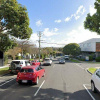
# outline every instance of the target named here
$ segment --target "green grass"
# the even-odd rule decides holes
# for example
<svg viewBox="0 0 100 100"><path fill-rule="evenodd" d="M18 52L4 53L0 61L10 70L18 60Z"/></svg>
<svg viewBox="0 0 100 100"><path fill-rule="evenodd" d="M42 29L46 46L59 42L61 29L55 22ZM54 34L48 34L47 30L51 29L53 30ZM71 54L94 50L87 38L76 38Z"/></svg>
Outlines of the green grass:
<svg viewBox="0 0 100 100"><path fill-rule="evenodd" d="M0 75L2 75L8 73L9 73L9 67L5 67L7 68L0 68Z"/></svg>
<svg viewBox="0 0 100 100"><path fill-rule="evenodd" d="M90 68L87 70L93 74L97 69L95 68Z"/></svg>
<svg viewBox="0 0 100 100"><path fill-rule="evenodd" d="M80 63L81 62L75 59L71 59L69 60L76 63Z"/></svg>

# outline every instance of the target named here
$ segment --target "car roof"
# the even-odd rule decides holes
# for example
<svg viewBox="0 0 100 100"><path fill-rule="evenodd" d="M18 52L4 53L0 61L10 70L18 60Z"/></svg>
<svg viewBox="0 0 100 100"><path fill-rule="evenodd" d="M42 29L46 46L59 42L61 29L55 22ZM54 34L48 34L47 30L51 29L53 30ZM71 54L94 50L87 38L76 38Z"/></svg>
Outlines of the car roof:
<svg viewBox="0 0 100 100"><path fill-rule="evenodd" d="M24 68L28 69L26 68L36 69L34 68L39 67L39 65L31 65L29 66L22 67L22 69L26 69Z"/></svg>
<svg viewBox="0 0 100 100"><path fill-rule="evenodd" d="M11 60L14 61L29 61L27 60Z"/></svg>

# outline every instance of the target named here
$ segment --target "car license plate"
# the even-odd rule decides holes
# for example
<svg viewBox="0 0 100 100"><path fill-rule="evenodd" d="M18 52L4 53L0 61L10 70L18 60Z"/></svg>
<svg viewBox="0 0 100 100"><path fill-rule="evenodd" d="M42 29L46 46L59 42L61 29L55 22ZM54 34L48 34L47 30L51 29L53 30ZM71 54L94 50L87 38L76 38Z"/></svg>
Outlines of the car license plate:
<svg viewBox="0 0 100 100"><path fill-rule="evenodd" d="M22 80L22 83L27 83L27 80Z"/></svg>

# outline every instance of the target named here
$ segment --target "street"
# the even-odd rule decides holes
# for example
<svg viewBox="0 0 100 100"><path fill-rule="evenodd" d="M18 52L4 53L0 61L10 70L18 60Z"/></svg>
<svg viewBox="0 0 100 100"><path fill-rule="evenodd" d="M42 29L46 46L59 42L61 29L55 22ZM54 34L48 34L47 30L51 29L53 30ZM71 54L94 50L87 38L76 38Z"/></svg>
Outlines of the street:
<svg viewBox="0 0 100 100"><path fill-rule="evenodd" d="M20 85L15 81L15 79L5 84L4 85L0 84L0 100L100 100L100 94L98 93L92 93L90 85L91 75L87 72L86 71L86 66L89 67L91 66L91 64L87 66L86 64L80 63L73 63L67 60L65 64L59 64L57 60L54 60L52 66L42 66L46 71L45 77L44 77L39 80L39 84L37 85L24 84Z"/></svg>

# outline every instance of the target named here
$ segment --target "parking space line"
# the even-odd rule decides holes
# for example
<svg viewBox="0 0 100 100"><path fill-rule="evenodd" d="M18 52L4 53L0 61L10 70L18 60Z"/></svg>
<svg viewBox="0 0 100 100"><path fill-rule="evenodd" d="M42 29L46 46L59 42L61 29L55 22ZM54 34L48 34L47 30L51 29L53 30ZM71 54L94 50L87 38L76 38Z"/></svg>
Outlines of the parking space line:
<svg viewBox="0 0 100 100"><path fill-rule="evenodd" d="M77 64L76 65L82 69L84 69L84 68Z"/></svg>
<svg viewBox="0 0 100 100"><path fill-rule="evenodd" d="M35 97L43 85L45 81L46 80L44 80L38 89L34 95Z"/></svg>
<svg viewBox="0 0 100 100"><path fill-rule="evenodd" d="M96 100L89 91L86 86L86 85L91 86L87 84L83 84L83 86L91 97L93 99L91 100Z"/></svg>
<svg viewBox="0 0 100 100"><path fill-rule="evenodd" d="M15 79L17 78L14 78L10 80L5 82L6 83L1 84L0 86L6 85L5 84L10 82Z"/></svg>

